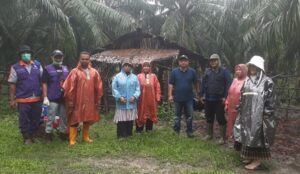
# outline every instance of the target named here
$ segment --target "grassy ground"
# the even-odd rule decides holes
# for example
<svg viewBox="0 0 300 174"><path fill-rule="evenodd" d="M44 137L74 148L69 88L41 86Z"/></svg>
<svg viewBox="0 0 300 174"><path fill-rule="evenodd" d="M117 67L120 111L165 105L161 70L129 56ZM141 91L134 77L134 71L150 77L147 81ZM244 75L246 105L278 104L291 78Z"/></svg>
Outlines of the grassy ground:
<svg viewBox="0 0 300 174"><path fill-rule="evenodd" d="M231 151L213 144L201 141L200 138L189 139L183 134L179 136L173 135L170 127L158 125L152 133L144 133L141 135L134 134L133 137L123 140L116 139L116 126L112 122L112 114L106 116L102 115L102 120L91 128L91 137L96 141L92 144L88 144L81 142L81 134L78 138L78 144L71 148L66 142L61 142L57 137L52 144L45 144L41 141L33 145L29 146L23 145L21 137L19 133L16 113L7 109L7 103L2 101L0 115L0 173L93 173L189 173L218 174L233 173L238 164L238 155Z"/></svg>

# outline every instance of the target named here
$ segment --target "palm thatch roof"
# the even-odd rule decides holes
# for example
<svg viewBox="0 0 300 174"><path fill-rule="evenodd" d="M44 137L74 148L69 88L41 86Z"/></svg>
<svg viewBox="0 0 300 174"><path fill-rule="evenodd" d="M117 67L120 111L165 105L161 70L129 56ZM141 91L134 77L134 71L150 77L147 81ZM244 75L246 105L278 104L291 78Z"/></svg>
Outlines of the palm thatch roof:
<svg viewBox="0 0 300 174"><path fill-rule="evenodd" d="M143 48L139 49L124 49L108 50L92 55L91 60L99 62L109 63L116 64L124 62L122 61L128 59L134 64L140 64L144 62L151 62L165 60L171 59L177 57L179 53L179 50L175 49L150 49Z"/></svg>
<svg viewBox="0 0 300 174"><path fill-rule="evenodd" d="M95 62L111 63L115 64L122 63L122 59L126 58L130 58L134 63L141 63L145 61L155 61L168 60L172 58L175 58L179 55L185 54L189 57L191 61L203 67L207 64L207 60L202 55L179 45L173 42L167 40L163 37L154 35L144 32L138 28L137 30L123 35L121 36L110 44L102 48L95 49L92 53L93 54L91 58Z"/></svg>

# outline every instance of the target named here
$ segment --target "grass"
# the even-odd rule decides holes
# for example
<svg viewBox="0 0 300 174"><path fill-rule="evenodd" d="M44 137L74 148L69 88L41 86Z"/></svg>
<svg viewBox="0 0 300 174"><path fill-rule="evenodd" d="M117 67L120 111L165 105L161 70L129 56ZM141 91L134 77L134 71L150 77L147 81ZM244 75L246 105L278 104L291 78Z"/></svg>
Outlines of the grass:
<svg viewBox="0 0 300 174"><path fill-rule="evenodd" d="M94 140L93 144L81 143L81 135L77 138L78 142L74 147L70 147L67 142L61 142L57 137L52 144L46 144L39 142L30 146L23 145L22 141L18 128L17 114L13 111L9 110L5 101L1 101L0 122L0 173L93 173L138 173L143 169L142 165L153 165L155 169L146 171L144 173L166 173L162 171L169 166L171 173L186 173L221 174L234 173L233 169L237 167L238 161L238 154L220 147L211 143L201 141L200 138L189 139L184 135L173 135L171 128L160 125L156 126L154 131L150 133L145 133L122 140L116 139L116 127L112 121L112 114L104 115L99 123L93 125L91 129L91 136ZM146 160L137 167L129 166L133 163L139 163L143 160ZM120 159L122 163L114 163ZM123 166L118 168L119 164Z"/></svg>

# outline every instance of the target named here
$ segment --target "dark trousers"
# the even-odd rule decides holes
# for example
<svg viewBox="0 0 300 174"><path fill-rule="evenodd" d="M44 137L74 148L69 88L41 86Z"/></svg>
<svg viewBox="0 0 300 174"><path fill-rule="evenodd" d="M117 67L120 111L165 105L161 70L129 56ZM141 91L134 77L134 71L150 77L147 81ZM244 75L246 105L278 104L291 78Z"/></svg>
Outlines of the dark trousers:
<svg viewBox="0 0 300 174"><path fill-rule="evenodd" d="M143 125L142 127L138 127L136 123L136 132L140 133L141 132L145 129L143 128L146 127L146 131L150 131L153 130L153 121L149 119L147 119L145 126Z"/></svg>
<svg viewBox="0 0 300 174"><path fill-rule="evenodd" d="M32 103L18 103L19 121L19 126L20 130L23 135L26 134L32 135L35 134L38 129L40 121L41 113L42 109L41 104L40 102L34 102Z"/></svg>
<svg viewBox="0 0 300 174"><path fill-rule="evenodd" d="M222 100L217 100L219 101L206 101L205 104L205 114L207 122L207 123L211 124L215 123L214 122L216 116L217 122L218 120L219 125L226 125L227 122L225 118L224 104L223 104Z"/></svg>
<svg viewBox="0 0 300 174"><path fill-rule="evenodd" d="M117 124L117 136L118 138L122 138L130 136L132 136L133 126L133 122L135 121L119 121Z"/></svg>
<svg viewBox="0 0 300 174"><path fill-rule="evenodd" d="M187 129L187 133L189 134L193 133L192 123L193 119L192 115L193 109L193 100L189 100L191 101L179 102L175 102L175 113L174 128L173 126L174 131L179 133L180 132L181 124L181 117L183 112L186 118Z"/></svg>

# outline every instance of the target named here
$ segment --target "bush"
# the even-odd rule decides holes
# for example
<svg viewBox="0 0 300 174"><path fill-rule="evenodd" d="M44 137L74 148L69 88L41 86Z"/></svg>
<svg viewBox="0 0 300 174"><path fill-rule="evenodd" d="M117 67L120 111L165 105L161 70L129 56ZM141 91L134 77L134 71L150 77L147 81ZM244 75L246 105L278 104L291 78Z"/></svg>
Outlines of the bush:
<svg viewBox="0 0 300 174"><path fill-rule="evenodd" d="M158 106L158 118L160 121L173 122L174 116L174 108L172 108L168 102L163 102L162 104Z"/></svg>

